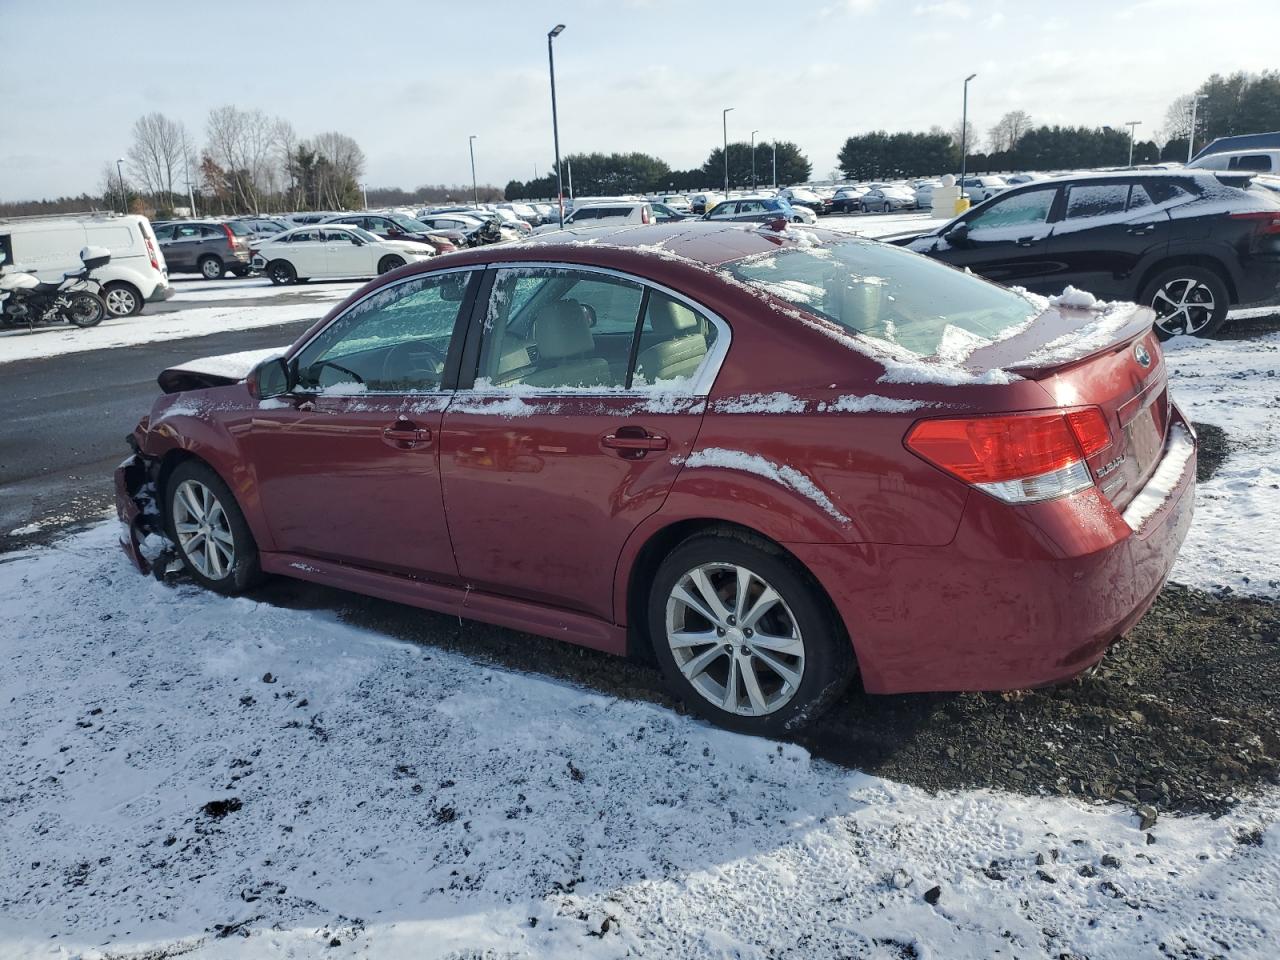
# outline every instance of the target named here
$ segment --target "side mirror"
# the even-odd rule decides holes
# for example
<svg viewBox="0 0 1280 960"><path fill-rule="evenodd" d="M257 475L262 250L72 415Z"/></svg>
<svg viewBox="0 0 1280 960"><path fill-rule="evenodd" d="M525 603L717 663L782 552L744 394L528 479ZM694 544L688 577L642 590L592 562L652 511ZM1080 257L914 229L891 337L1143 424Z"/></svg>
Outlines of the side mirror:
<svg viewBox="0 0 1280 960"><path fill-rule="evenodd" d="M969 234L969 225L965 222L959 222L952 227L943 235L946 240L954 242L965 240Z"/></svg>
<svg viewBox="0 0 1280 960"><path fill-rule="evenodd" d="M263 361L252 370L245 381L251 396L259 400L278 397L290 392L296 384L295 368L282 357L276 356Z"/></svg>

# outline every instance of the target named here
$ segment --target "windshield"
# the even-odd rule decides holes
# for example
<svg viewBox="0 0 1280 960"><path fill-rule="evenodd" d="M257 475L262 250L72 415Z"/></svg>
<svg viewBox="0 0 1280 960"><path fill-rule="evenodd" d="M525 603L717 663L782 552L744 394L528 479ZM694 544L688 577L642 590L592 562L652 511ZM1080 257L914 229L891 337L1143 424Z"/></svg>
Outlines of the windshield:
<svg viewBox="0 0 1280 960"><path fill-rule="evenodd" d="M415 219L402 215L389 215L389 217L396 225L408 232L423 232L430 229L427 225Z"/></svg>
<svg viewBox="0 0 1280 960"><path fill-rule="evenodd" d="M376 236L364 229L357 226L344 224L343 228L368 243L376 243L381 242L381 238Z"/></svg>
<svg viewBox="0 0 1280 960"><path fill-rule="evenodd" d="M850 331L892 342L922 356L933 356L947 339L972 340L965 333L992 340L1035 315L1038 309L1024 297L920 255L873 241L849 240L825 246L787 249L755 256L721 267L732 275Z"/></svg>

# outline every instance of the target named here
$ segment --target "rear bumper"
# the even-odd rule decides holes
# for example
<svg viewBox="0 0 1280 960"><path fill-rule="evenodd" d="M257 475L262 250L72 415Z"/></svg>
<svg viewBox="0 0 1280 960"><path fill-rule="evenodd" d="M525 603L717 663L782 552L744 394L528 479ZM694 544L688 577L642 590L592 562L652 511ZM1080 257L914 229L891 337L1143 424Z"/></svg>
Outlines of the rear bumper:
<svg viewBox="0 0 1280 960"><path fill-rule="evenodd" d="M153 290L150 296L145 298L145 302L150 303L165 301L172 298L175 294L175 288L166 282L157 285Z"/></svg>
<svg viewBox="0 0 1280 960"><path fill-rule="evenodd" d="M1172 453L1167 445L1165 457L1177 456L1182 468L1163 478L1158 506L1148 512L1136 531L1095 488L1061 500L1012 508L980 493L971 493L955 539L944 548L881 545L787 544L818 578L836 604L854 644L865 687L871 693L1026 689L1064 681L1097 664L1113 641L1132 627L1150 607L1166 580L1192 520L1196 456ZM1172 422L1185 423L1175 407Z"/></svg>

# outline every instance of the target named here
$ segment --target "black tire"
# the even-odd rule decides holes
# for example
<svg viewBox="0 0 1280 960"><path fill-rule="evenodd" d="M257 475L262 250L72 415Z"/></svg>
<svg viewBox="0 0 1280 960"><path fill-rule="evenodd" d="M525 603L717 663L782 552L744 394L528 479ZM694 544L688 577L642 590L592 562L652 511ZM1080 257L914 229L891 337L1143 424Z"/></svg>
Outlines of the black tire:
<svg viewBox="0 0 1280 960"><path fill-rule="evenodd" d="M102 299L92 292L81 290L68 295L69 303L64 314L67 320L76 327L83 328L89 328L98 325L106 315L106 307Z"/></svg>
<svg viewBox="0 0 1280 960"><path fill-rule="evenodd" d="M854 674L855 661L849 639L824 595L804 569L767 542L737 531L699 534L678 545L660 565L651 583L647 609L651 644L670 691L694 713L722 727L750 735L777 736L799 730L814 721L840 697ZM753 626L767 625L773 646L757 647L765 633L756 634L730 617L718 626L672 595L679 583L689 591L695 571L702 571L713 592L736 591L737 574L729 568L744 568L750 572L748 596L760 597L766 587L773 589L782 602L767 605ZM668 614L676 632L718 638L682 646L683 670L668 638ZM766 657L800 676L797 684L786 681L766 663ZM781 653L777 641L786 633L792 645L799 643L800 657ZM691 677L685 675L700 662L707 665ZM752 671L755 690L750 692L746 671ZM724 706L735 692L733 713Z"/></svg>
<svg viewBox="0 0 1280 960"><path fill-rule="evenodd" d="M1160 340L1167 340L1176 335L1185 334L1206 338L1215 336L1225 324L1229 307L1229 293L1224 279L1214 270L1194 265L1173 266L1159 272L1145 285L1139 295L1138 302L1154 309L1157 315L1154 328Z"/></svg>
<svg viewBox="0 0 1280 960"><path fill-rule="evenodd" d="M144 304L144 300L139 290L130 284L122 281L113 281L103 286L103 298L108 315L115 317L126 317L136 315L142 311Z"/></svg>
<svg viewBox="0 0 1280 960"><path fill-rule="evenodd" d="M274 285L282 285L299 282L296 271L288 261L282 260L277 260L269 263L265 271L268 277Z"/></svg>
<svg viewBox="0 0 1280 960"><path fill-rule="evenodd" d="M197 264L199 271L204 278L208 280L220 279L226 274L226 269L222 261L217 256L207 256L200 258Z"/></svg>
<svg viewBox="0 0 1280 960"><path fill-rule="evenodd" d="M404 266L406 261L403 258L396 255L386 255L378 262L378 275L386 273Z"/></svg>
<svg viewBox="0 0 1280 960"><path fill-rule="evenodd" d="M188 459L174 469L165 486L164 500L165 528L186 570L197 583L216 592L229 595L238 594L260 582L262 577L256 542L231 491L214 470L200 460ZM222 512L219 517L207 500L186 501L207 508L212 517L208 525L210 530L223 530L230 535L230 559L226 558L226 551L215 545L222 569L210 557L210 548L200 549L204 541L180 539L178 524L188 522L193 512L179 500L193 490L188 483L201 487L208 492ZM203 553L205 569L201 569L197 556ZM184 530L182 537L192 536ZM227 546L220 538L217 543Z"/></svg>

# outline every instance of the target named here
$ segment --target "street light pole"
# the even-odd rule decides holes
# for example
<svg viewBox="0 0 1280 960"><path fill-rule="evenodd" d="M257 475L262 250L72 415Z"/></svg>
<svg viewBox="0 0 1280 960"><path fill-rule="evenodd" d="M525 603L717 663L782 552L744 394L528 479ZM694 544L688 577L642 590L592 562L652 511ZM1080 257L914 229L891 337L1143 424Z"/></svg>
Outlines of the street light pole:
<svg viewBox="0 0 1280 960"><path fill-rule="evenodd" d="M127 196L125 188L122 170L123 158L117 159L118 180L120 185L120 189L122 202L122 213L128 215L127 200Z"/></svg>
<svg viewBox="0 0 1280 960"><path fill-rule="evenodd" d="M1142 121L1129 121L1124 124L1130 128L1129 162L1128 163L1129 168L1133 168L1134 141L1136 125L1141 125Z"/></svg>
<svg viewBox="0 0 1280 960"><path fill-rule="evenodd" d="M727 113L736 108L725 108L722 113L723 134L724 168L724 188L725 198L728 199L729 193L729 166L727 144Z"/></svg>
<svg viewBox="0 0 1280 960"><path fill-rule="evenodd" d="M362 192L363 208L366 212L369 208L367 196L367 184L363 183L361 185Z"/></svg>
<svg viewBox="0 0 1280 960"><path fill-rule="evenodd" d="M574 198L574 193L572 177L572 168L571 159L566 158L566 170L568 194L570 202L573 202Z"/></svg>
<svg viewBox="0 0 1280 960"><path fill-rule="evenodd" d="M478 195L478 190L476 177L474 153L474 141L478 137L475 135L469 135L469 146L473 187L473 202L476 208L479 208ZM536 164L535 166L535 181L536 179Z"/></svg>
<svg viewBox="0 0 1280 960"><path fill-rule="evenodd" d="M961 149L961 163L960 196L963 197L963 186L966 173L967 147L967 90L970 81L976 77L976 72L965 78L964 85L961 132L962 136Z"/></svg>
<svg viewBox="0 0 1280 960"><path fill-rule="evenodd" d="M559 24L547 33L553 124L553 132L557 181L559 226L563 230L564 222L564 191L558 137L558 123L554 69L553 40L565 29L565 25Z"/></svg>
<svg viewBox="0 0 1280 960"><path fill-rule="evenodd" d="M1190 163L1192 159L1194 142L1196 130L1196 120L1198 104L1199 100L1207 98L1207 95L1197 94L1193 96L1189 136L1188 141L1187 162Z"/></svg>
<svg viewBox="0 0 1280 960"><path fill-rule="evenodd" d="M752 187L753 193L756 189L756 160L755 137L759 130L753 130L751 133L751 148L752 170Z"/></svg>
<svg viewBox="0 0 1280 960"><path fill-rule="evenodd" d="M185 134L185 126L183 126L182 137L182 146L184 158L184 167L187 190L188 190L190 216L196 219L197 213L194 198L194 194L190 177L189 154Z"/></svg>
<svg viewBox="0 0 1280 960"><path fill-rule="evenodd" d="M777 190L777 169L776 146L776 136L772 144L772 176L773 188Z"/></svg>

